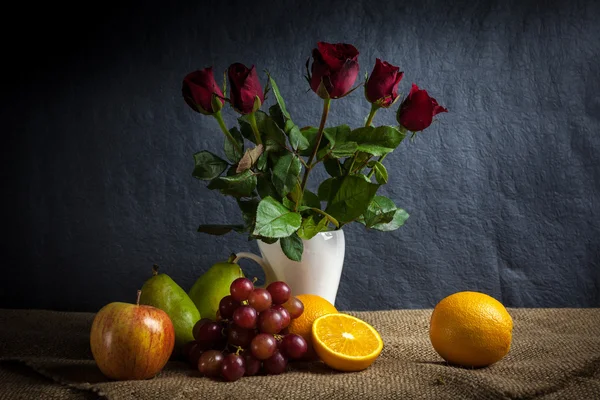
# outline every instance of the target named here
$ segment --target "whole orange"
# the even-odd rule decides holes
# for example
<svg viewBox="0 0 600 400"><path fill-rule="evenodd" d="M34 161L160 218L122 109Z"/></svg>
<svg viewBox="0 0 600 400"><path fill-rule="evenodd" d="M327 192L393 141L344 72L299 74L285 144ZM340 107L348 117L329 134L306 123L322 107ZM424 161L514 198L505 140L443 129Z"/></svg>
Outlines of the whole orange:
<svg viewBox="0 0 600 400"><path fill-rule="evenodd" d="M338 312L334 305L324 298L320 296L312 294L301 294L296 296L304 305L304 310L300 317L292 320L288 328L290 333L298 334L304 338L308 346L308 350L305 359L314 359L318 358L315 353L312 344L312 326L315 320L321 316Z"/></svg>
<svg viewBox="0 0 600 400"><path fill-rule="evenodd" d="M510 349L512 337L513 321L506 309L501 303L489 295L477 292L465 291L455 293L441 300L434 308L430 322L430 340L437 353L449 363L469 367L482 367L495 363L504 357Z"/></svg>

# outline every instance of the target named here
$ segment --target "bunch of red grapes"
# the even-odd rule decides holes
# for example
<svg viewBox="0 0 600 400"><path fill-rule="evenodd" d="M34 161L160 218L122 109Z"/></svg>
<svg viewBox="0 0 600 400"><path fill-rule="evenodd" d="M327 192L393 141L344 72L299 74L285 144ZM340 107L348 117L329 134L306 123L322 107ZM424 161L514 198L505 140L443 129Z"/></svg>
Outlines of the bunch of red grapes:
<svg viewBox="0 0 600 400"><path fill-rule="evenodd" d="M279 374L285 371L289 361L302 358L307 351L307 344L302 336L288 333L287 328L292 320L299 317L304 312L304 305L300 300L292 296L290 287L284 281L276 281L263 288L255 288L253 282L247 278L238 278L230 285L230 294L221 299L216 321L204 318L197 322L193 329L194 341L188 343L184 346L183 353L192 366L198 369L202 375L213 378L220 377L228 381L235 381L244 376L251 376L262 372L268 374Z"/></svg>

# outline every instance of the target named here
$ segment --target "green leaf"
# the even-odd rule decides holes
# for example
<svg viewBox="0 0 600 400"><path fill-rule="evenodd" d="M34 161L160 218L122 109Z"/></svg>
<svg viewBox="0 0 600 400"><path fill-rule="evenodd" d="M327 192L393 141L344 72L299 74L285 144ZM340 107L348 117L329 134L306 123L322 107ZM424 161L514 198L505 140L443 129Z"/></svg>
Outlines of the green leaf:
<svg viewBox="0 0 600 400"><path fill-rule="evenodd" d="M232 127L229 131L242 150L241 152L225 137L224 144L224 151L227 158L233 163L237 163L241 158L243 154L244 144L243 136L242 135L237 127Z"/></svg>
<svg viewBox="0 0 600 400"><path fill-rule="evenodd" d="M358 150L368 153L375 156L380 156L393 151L400 143L404 139L405 135L395 128L388 126L381 126L376 128L372 127L364 127L353 130L348 137L347 141L355 141L358 145Z"/></svg>
<svg viewBox="0 0 600 400"><path fill-rule="evenodd" d="M279 158L273 168L273 183L278 192L283 196L290 192L297 182L301 169L301 163L298 157L290 153L288 153Z"/></svg>
<svg viewBox="0 0 600 400"><path fill-rule="evenodd" d="M331 144L328 143L318 151L316 157L317 160L322 160L328 158L330 154L331 150Z"/></svg>
<svg viewBox="0 0 600 400"><path fill-rule="evenodd" d="M285 129L286 120L283 114L279 105L277 104L273 104L269 109L269 113L270 117L274 120L281 129L285 130L284 127Z"/></svg>
<svg viewBox="0 0 600 400"><path fill-rule="evenodd" d="M253 148L247 149L243 156L239 162L235 173L239 173L252 168L257 162L259 158L263 153L264 146L260 144Z"/></svg>
<svg viewBox="0 0 600 400"><path fill-rule="evenodd" d="M320 184L317 194L319 199L323 201L328 201L331 197L331 193L337 191L337 186L338 188L341 181L340 178L328 178Z"/></svg>
<svg viewBox="0 0 600 400"><path fill-rule="evenodd" d="M271 238L281 238L289 236L297 230L300 226L303 219L299 213L293 212L288 209L272 197L267 197L260 201L257 210L257 218L253 234Z"/></svg>
<svg viewBox="0 0 600 400"><path fill-rule="evenodd" d="M395 230L402 226L409 217L409 214L405 210L401 209L397 209L394 215L392 220L388 223L383 223L372 226L371 228L380 231L386 232Z"/></svg>
<svg viewBox="0 0 600 400"><path fill-rule="evenodd" d="M272 75L268 74L268 78L271 85L272 90L278 105L283 116L288 119L291 119L290 115L286 109L285 103L281 95L277 85L275 81L271 76Z"/></svg>
<svg viewBox="0 0 600 400"><path fill-rule="evenodd" d="M330 199L325 211L336 219L341 223L348 223L362 215L367 209L377 190L379 185L368 182L365 178L353 175L349 175L344 177L336 191L330 192ZM331 185L333 190L335 185Z"/></svg>
<svg viewBox="0 0 600 400"><path fill-rule="evenodd" d="M243 225L215 225L208 224L204 225L200 225L197 231L200 232L215 235L223 235L233 230L237 232L243 232L245 228Z"/></svg>
<svg viewBox="0 0 600 400"><path fill-rule="evenodd" d="M300 228L297 233L299 237L303 239L308 240L312 239L315 235L328 229L328 219L325 217L321 218L318 223L313 215L308 217L309 218L304 219Z"/></svg>
<svg viewBox="0 0 600 400"><path fill-rule="evenodd" d="M267 152L263 152L263 153L259 158L257 162L256 166L259 171L265 171L267 166L268 158L268 154Z"/></svg>
<svg viewBox="0 0 600 400"><path fill-rule="evenodd" d="M307 144L306 148L298 152L302 156L309 156L312 154L313 150L316 145L317 138L318 128L314 127L307 127L300 129L301 134L306 140ZM325 147L328 143L328 140L322 140L320 147L321 148Z"/></svg>
<svg viewBox="0 0 600 400"><path fill-rule="evenodd" d="M331 156L335 158L343 158L352 156L357 151L358 147L357 142L348 142L344 143L338 144L330 151Z"/></svg>
<svg viewBox="0 0 600 400"><path fill-rule="evenodd" d="M373 168L375 172L376 180L379 184L386 184L388 181L388 173L386 167L378 161L376 161L373 166L372 168Z"/></svg>
<svg viewBox="0 0 600 400"><path fill-rule="evenodd" d="M295 206L296 203L287 197L284 197L282 200L282 204L287 208L291 210L294 210Z"/></svg>
<svg viewBox="0 0 600 400"><path fill-rule="evenodd" d="M308 139L304 136L302 132L297 125L293 124L291 120L287 120L285 127L285 130L289 138L290 144L294 150L304 151L309 148L310 144Z"/></svg>
<svg viewBox="0 0 600 400"><path fill-rule="evenodd" d="M280 241L280 245L282 249L284 254L291 260L296 261L301 261L304 248L302 239L295 233L290 236L281 238Z"/></svg>
<svg viewBox="0 0 600 400"><path fill-rule="evenodd" d="M329 175L333 177L337 177L342 175L342 168L340 163L338 159L332 158L328 158L323 161L323 164L326 171Z"/></svg>
<svg viewBox="0 0 600 400"><path fill-rule="evenodd" d="M287 197L292 201L294 202L294 204L299 201L299 199L301 192L300 182L297 182L295 186L292 189L286 196Z"/></svg>
<svg viewBox="0 0 600 400"><path fill-rule="evenodd" d="M214 154L208 151L202 151L193 155L195 166L192 174L195 178L203 180L210 180L220 176L227 167L228 163Z"/></svg>
<svg viewBox="0 0 600 400"><path fill-rule="evenodd" d="M238 118L238 122L240 125L240 131L243 137L256 144L255 138L249 119L248 115L244 115ZM258 129L261 134L265 131L265 121L269 118L267 114L260 110L255 113L255 116Z"/></svg>
<svg viewBox="0 0 600 400"><path fill-rule="evenodd" d="M332 146L336 146L336 142L341 144L347 142L349 136L351 132L351 128L347 125L339 125L341 126L332 127L324 129L324 136L328 139Z"/></svg>
<svg viewBox="0 0 600 400"><path fill-rule="evenodd" d="M208 189L217 189L226 195L230 195L237 198L242 197L249 197L257 186L257 179L255 174L250 170L243 171L244 172L230 176L220 177L212 180L208 185Z"/></svg>
<svg viewBox="0 0 600 400"><path fill-rule="evenodd" d="M279 128L283 130L288 137L291 147L295 150L305 150L309 147L309 142L299 129L289 117L289 114L285 116L278 103L269 108L269 113L271 117L275 122Z"/></svg>
<svg viewBox="0 0 600 400"><path fill-rule="evenodd" d="M321 206L320 201L318 196L307 189L305 189L304 192L302 200L302 204L309 207L314 208L320 209Z"/></svg>
<svg viewBox="0 0 600 400"><path fill-rule="evenodd" d="M281 198L272 182L271 174L270 170L265 172L257 176L257 189L259 196L263 199L270 196L276 199L280 200Z"/></svg>
<svg viewBox="0 0 600 400"><path fill-rule="evenodd" d="M272 118L266 118L263 123L264 131L260 131L264 133L264 138L265 150L268 152L276 152L281 150L286 147L286 138L285 134L277 124Z"/></svg>
<svg viewBox="0 0 600 400"><path fill-rule="evenodd" d="M386 224L392 221L397 209L393 201L384 196L375 195L371 202L363 215L363 220L360 222L365 224L369 229L378 224Z"/></svg>

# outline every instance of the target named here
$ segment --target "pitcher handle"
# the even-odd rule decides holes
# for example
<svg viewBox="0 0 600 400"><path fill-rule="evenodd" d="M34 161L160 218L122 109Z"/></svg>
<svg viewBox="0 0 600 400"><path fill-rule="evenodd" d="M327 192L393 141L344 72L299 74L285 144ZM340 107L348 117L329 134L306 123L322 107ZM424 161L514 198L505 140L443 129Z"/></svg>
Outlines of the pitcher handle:
<svg viewBox="0 0 600 400"><path fill-rule="evenodd" d="M274 275L271 267L267 261L260 257L252 253L246 252L238 252L232 263L237 263L241 259L249 259L257 263L262 269L265 275L265 286L274 280Z"/></svg>

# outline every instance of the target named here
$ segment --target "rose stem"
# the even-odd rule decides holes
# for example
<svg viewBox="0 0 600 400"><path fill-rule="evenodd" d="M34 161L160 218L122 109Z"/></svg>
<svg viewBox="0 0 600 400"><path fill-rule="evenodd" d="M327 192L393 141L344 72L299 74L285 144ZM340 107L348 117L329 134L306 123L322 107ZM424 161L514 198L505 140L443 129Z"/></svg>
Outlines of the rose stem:
<svg viewBox="0 0 600 400"><path fill-rule="evenodd" d="M222 117L221 111L217 112L213 114L214 117L217 121L221 129L225 135L232 144L241 155L244 152L239 144L233 137L227 128L224 121Z"/></svg>
<svg viewBox="0 0 600 400"><path fill-rule="evenodd" d="M375 103L373 103L369 114L367 120L365 124L365 127L369 127L371 125L375 115L379 108Z"/></svg>
<svg viewBox="0 0 600 400"><path fill-rule="evenodd" d="M262 141L260 137L260 132L259 132L255 116L255 112L248 114L248 118L250 122L255 138L257 146L258 144L262 144Z"/></svg>
<svg viewBox="0 0 600 400"><path fill-rule="evenodd" d="M141 290L137 290L137 296L136 305L139 306L141 294Z"/></svg>
<svg viewBox="0 0 600 400"><path fill-rule="evenodd" d="M316 155L321 142L323 136L324 128L327 118L330 106L331 100L332 99L328 98L324 99L322 115L317 135L317 141L312 153L307 162L307 166L304 173L301 185L301 190L295 207L296 211L301 202L308 178L310 172L314 166L312 162Z"/></svg>

